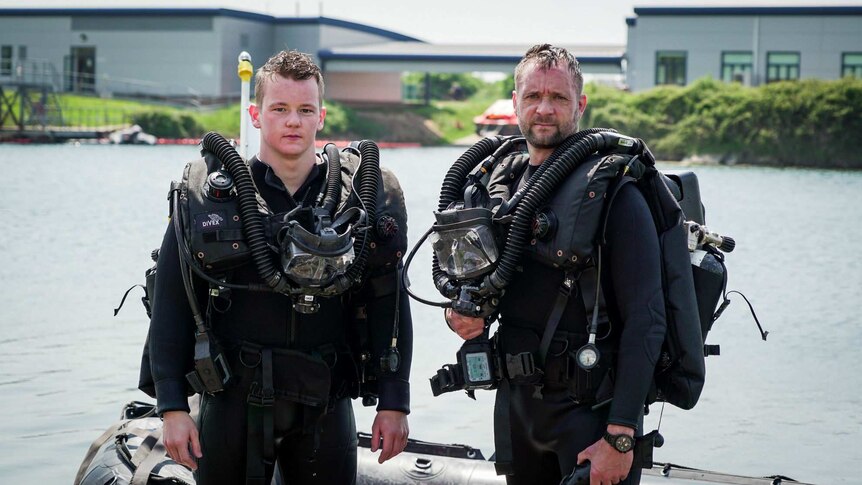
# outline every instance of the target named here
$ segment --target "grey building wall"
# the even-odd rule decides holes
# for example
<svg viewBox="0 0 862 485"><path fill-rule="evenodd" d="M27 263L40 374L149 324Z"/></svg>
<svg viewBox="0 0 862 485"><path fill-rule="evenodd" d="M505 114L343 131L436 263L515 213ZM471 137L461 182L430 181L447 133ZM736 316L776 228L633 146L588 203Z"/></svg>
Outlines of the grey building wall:
<svg viewBox="0 0 862 485"><path fill-rule="evenodd" d="M100 95L127 93L177 97L226 97L239 95L240 83L236 70L238 53L248 51L256 69L280 49L295 49L315 55L323 48L392 42L394 38L409 38L393 33L333 19L278 19L268 16L216 9L189 9L185 10L153 9L98 9L0 9L0 46L13 46L13 63L17 68L19 47L24 46L27 58L20 71L15 69L7 75L0 74L0 82L31 80L38 70L39 81L52 83L58 91L69 90L70 53L76 47L95 49L93 90Z"/></svg>
<svg viewBox="0 0 862 485"><path fill-rule="evenodd" d="M27 49L27 56L24 67L36 66L39 77L48 82L54 83L59 87L62 82L61 76L64 57L69 54L69 46L79 44L80 40L71 32L70 18L61 16L49 16L40 18L24 17L0 17L0 45L8 45L13 47L13 65L18 66L21 60L17 56L20 45ZM14 68L13 73L7 76L0 75L0 81L9 81L17 77Z"/></svg>
<svg viewBox="0 0 862 485"><path fill-rule="evenodd" d="M274 53L282 49L295 49L312 54L332 79L330 99L363 99L362 85L376 88L366 90L371 99L382 99L378 87L394 86L392 74L410 70L434 72L511 71L525 49L509 57L499 55L500 46L474 46L465 51L427 44L410 37L373 27L330 18L280 18L226 9L96 9L80 8L54 9L0 9L0 46L12 46L16 57L22 45L27 55L27 74L37 71L60 91L77 90L69 86L70 57L73 50L81 47L95 52L92 91L101 95L140 94L175 97L201 98L238 96L241 85L236 74L237 56L242 50L251 53L254 67L258 68ZM587 58L597 54L598 63L583 62L584 73L591 76L617 78L620 74L621 49L617 47L613 53L585 51ZM365 49L364 53L333 53L333 48ZM4 76L0 71L0 81L22 80L14 72ZM398 101L401 90L393 88L386 101ZM365 82L356 84L351 75L360 75ZM375 85L370 74L376 74L380 86ZM446 50L442 56L434 47Z"/></svg>
<svg viewBox="0 0 862 485"><path fill-rule="evenodd" d="M320 26L319 36L320 48L324 48L340 46L377 44L391 42L392 38L386 38L373 33L325 24Z"/></svg>
<svg viewBox="0 0 862 485"><path fill-rule="evenodd" d="M0 80L14 80L20 76L26 79L39 74L40 79L46 80L42 73L49 72L50 81L59 90L64 90L68 83L70 52L75 48L95 48L94 85L95 91L104 95L115 93L137 93L175 96L219 93L221 89L222 60L220 56L219 37L213 26L213 18L209 16L166 18L158 16L67 16L0 16L0 45L14 45L16 54L19 46L26 46L27 58L22 65L22 70ZM16 58L14 62L17 66L21 60Z"/></svg>
<svg viewBox="0 0 862 485"><path fill-rule="evenodd" d="M194 96L218 93L220 86L218 73L223 69L217 50L211 47L218 44L218 35L213 26L213 18L204 16L172 19L141 16L128 17L93 18L81 17L91 25L79 23L79 28L72 31L86 34L88 43L96 47L96 91L102 93L142 93L160 96Z"/></svg>
<svg viewBox="0 0 862 485"><path fill-rule="evenodd" d="M218 73L219 77L219 93L224 96L235 96L238 100L241 88L236 68L238 64L238 55L244 51L250 53L255 71L274 53L273 46L273 40L275 36L275 27L272 23L226 17L217 17L215 21L216 31L220 37L219 54L222 67Z"/></svg>
<svg viewBox="0 0 862 485"><path fill-rule="evenodd" d="M842 53L862 51L862 15L849 15L845 13L840 15L667 15L642 15L630 20L628 30L626 80L630 90L637 91L656 86L656 56L658 51L684 51L686 55L686 84L705 76L721 79L722 53L729 51L750 51L753 55L753 70L749 84L758 85L766 82L767 52L797 52L800 56L799 70L800 78L838 79L841 75Z"/></svg>
<svg viewBox="0 0 862 485"><path fill-rule="evenodd" d="M284 23L276 26L274 36L274 43L271 54L283 49L295 49L315 56L315 60L319 62L316 58L316 53L321 49L320 30L319 25L313 24L288 24Z"/></svg>

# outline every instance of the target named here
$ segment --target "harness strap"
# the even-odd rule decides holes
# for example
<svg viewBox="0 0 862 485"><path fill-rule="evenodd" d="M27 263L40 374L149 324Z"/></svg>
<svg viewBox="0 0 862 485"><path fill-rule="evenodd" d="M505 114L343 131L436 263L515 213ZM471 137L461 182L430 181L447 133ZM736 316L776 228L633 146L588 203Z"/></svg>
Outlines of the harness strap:
<svg viewBox="0 0 862 485"><path fill-rule="evenodd" d="M514 475L513 464L513 459L510 416L510 385L507 379L502 379L497 390L494 411L495 471L497 475Z"/></svg>
<svg viewBox="0 0 862 485"><path fill-rule="evenodd" d="M263 421L264 429L264 440L263 445L264 457L269 463L273 463L275 454L274 449L274 428L273 413L274 395L272 349L266 348L261 351L262 361L263 395L265 400L269 399L263 403L264 409Z"/></svg>
<svg viewBox="0 0 862 485"><path fill-rule="evenodd" d="M539 348L539 367L544 369L548 352L555 333L560 322L563 313L566 307L577 279L576 275L571 271L566 271L561 285L558 289L558 294L551 312L548 318ZM540 382L535 384L533 398L542 399L542 390L543 384Z"/></svg>
<svg viewBox="0 0 862 485"><path fill-rule="evenodd" d="M546 361L547 354L549 350L552 340L572 292L575 287L576 275L570 271L566 271L562 284L558 289L558 294L551 312L548 318L546 326L541 341L539 349L539 365L543 367Z"/></svg>
<svg viewBox="0 0 862 485"><path fill-rule="evenodd" d="M247 430L246 485L266 485L266 468L274 464L275 459L274 442L274 430L273 409L275 392L273 382L272 348L262 348L260 352L260 364L257 368L256 375L256 381L251 386L248 397L247 418Z"/></svg>

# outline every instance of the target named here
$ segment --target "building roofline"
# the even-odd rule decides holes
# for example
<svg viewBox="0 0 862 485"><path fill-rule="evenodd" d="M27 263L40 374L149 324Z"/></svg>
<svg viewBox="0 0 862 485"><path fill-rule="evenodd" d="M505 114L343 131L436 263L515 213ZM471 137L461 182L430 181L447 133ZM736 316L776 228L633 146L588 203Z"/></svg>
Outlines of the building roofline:
<svg viewBox="0 0 862 485"><path fill-rule="evenodd" d="M376 35L397 41L404 41L425 42L419 39L388 30L367 25L349 21L327 17L282 17L274 19L277 24L318 24L355 30Z"/></svg>
<svg viewBox="0 0 862 485"><path fill-rule="evenodd" d="M400 54L366 53L337 53L329 49L323 49L318 52L318 56L322 61L345 60L374 61L413 61L436 62L506 62L516 64L521 60L523 56L489 55L464 55L442 54ZM623 59L623 55L618 56L577 56L578 61L583 64L608 64L619 65Z"/></svg>
<svg viewBox="0 0 862 485"><path fill-rule="evenodd" d="M93 16L153 15L196 16L224 16L271 22L276 18L270 15L222 8L19 8L0 9L0 16L56 16L61 15L76 16L80 15Z"/></svg>
<svg viewBox="0 0 862 485"><path fill-rule="evenodd" d="M804 16L843 15L862 15L862 7L858 6L799 6L795 7L783 6L770 7L766 6L757 6L753 7L637 7L633 9L636 16L682 16L721 15L739 16L750 15L781 15Z"/></svg>
<svg viewBox="0 0 862 485"><path fill-rule="evenodd" d="M344 28L376 35L395 41L423 41L419 39L384 29L354 22L326 17L275 17L271 15L224 8L7 8L0 10L0 17L5 16L105 16L103 17L135 15L196 16L221 16L279 24L317 24Z"/></svg>

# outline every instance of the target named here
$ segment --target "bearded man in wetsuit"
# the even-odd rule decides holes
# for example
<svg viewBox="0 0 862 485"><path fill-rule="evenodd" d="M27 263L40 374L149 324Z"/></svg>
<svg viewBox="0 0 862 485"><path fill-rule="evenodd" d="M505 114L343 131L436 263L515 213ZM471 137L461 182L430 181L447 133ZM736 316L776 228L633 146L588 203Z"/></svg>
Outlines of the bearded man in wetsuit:
<svg viewBox="0 0 862 485"><path fill-rule="evenodd" d="M536 352L555 305L564 305L543 366L542 382L526 385L509 380L505 394L498 389L495 416L495 433L510 427L512 462L507 484L557 484L579 464L590 461L592 484L640 483L640 467L633 466L632 437L642 435L643 412L666 327L658 240L649 207L634 184L624 184L618 191L607 218L606 239L600 280L608 318L599 326L596 344L602 355L596 368L582 370L574 360L574 352L587 342L588 312L580 293L586 290L583 280L567 300L558 297L565 272L539 261L528 247L500 302L498 344L506 353ZM545 44L532 47L515 69L514 107L529 156L529 166L512 182L511 193L518 189L567 137L577 132L580 119L588 103L578 62L566 49ZM485 319L467 317L447 308L445 317L450 327L465 340L481 336L486 324ZM498 410L509 407L502 419ZM505 427L498 421L509 416Z"/></svg>
<svg viewBox="0 0 862 485"><path fill-rule="evenodd" d="M396 371L380 374L377 385L378 405L372 428L371 451L380 451L380 464L402 452L408 435L409 389L408 379L412 349L412 327L408 301L400 286L380 283L398 281L399 252L388 268L369 268L363 276L363 287L348 294L317 297L318 311L299 313L292 304L291 296L273 292L233 290L226 302L213 297L207 284L195 275L197 300L206 311L210 332L217 338L234 376L221 392L203 393L197 426L188 411L186 374L193 368L195 329L180 269L177 236L169 226L159 253L149 348L159 415L164 419L163 441L172 459L195 470L197 485L253 483L270 484L276 461L286 484L354 484L357 470L357 436L350 395L355 393L360 373L349 335L359 295L363 295L361 314L368 320L372 361L380 362L381 351L389 345L394 321L399 321L398 346L402 362ZM276 214L314 205L326 181L326 165L315 151L316 133L322 129L327 111L323 105L324 84L321 71L308 55L293 51L282 51L268 60L256 73L256 103L250 109L253 125L260 129L260 153L247 162L255 188L265 203ZM230 282L262 283L250 262L230 272ZM268 396L261 396L261 368L270 359L268 379L275 388ZM269 407L268 423L249 413L250 403ZM324 405L309 406L310 398L318 399L322 392Z"/></svg>

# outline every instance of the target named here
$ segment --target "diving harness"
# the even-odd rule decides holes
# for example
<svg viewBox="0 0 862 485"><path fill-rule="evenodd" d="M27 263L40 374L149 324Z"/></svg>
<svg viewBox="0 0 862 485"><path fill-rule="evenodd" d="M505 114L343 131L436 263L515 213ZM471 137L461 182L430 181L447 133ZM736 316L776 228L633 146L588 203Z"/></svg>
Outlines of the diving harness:
<svg viewBox="0 0 862 485"><path fill-rule="evenodd" d="M343 294L362 281L371 246L369 224L376 219L381 180L378 148L372 141L363 141L348 148L361 160L352 178L349 198L339 208L342 192L342 169L339 150L331 143L323 149L328 163L325 190L312 208L297 208L285 214L273 214L256 192L249 168L230 143L220 135L210 132L201 140L205 163L192 163L187 166L183 183L173 182L170 193L171 217L178 242L181 274L196 328L194 359L195 367L186 377L195 392L220 392L232 377L227 362L217 342L210 336L208 325L201 313L193 287L192 273L209 283L211 297L235 290L275 292L290 296L295 310L301 313L314 313L319 309L318 297L329 297ZM236 284L226 281L230 269L246 262L250 257L263 283Z"/></svg>
<svg viewBox="0 0 862 485"><path fill-rule="evenodd" d="M435 224L420 238L405 260L404 276L419 247L430 237L434 249L432 275L436 288L448 300L440 302L423 299L408 289L409 295L421 303L453 310L463 315L485 319L485 331L481 336L466 342L457 354L457 363L444 365L431 380L433 395L464 389L471 398L475 389L495 389L500 379L542 375L531 352L502 356L489 334L489 327L497 317L499 303L527 246L552 238L557 231L574 233L568 246L544 257L547 263L566 271L561 291L562 296L549 320L538 354L540 366L543 362L566 301L578 277L592 266L596 279L590 282L594 300L588 324L588 341L574 353L577 366L586 371L595 368L601 358L596 343L602 299L600 281L603 245L596 241L603 237L602 219L606 213L604 189L626 176L638 181L647 174L661 174L655 170L655 159L643 141L606 129L597 128L581 131L569 137L541 164L522 186L507 198L492 199L487 184L497 169L502 169L501 160L519 144L525 143L523 137L491 137L481 140L465 152L449 169L442 186ZM733 251L734 240L711 232L700 222L690 221L685 224L689 251L698 252L700 258L718 266L711 281L718 281L717 290L704 298L697 294L698 304L707 308L695 325L703 329L696 332L699 346L714 321L729 302L725 293L726 275L721 252ZM554 213L545 209L549 200L578 169L584 182L578 182L584 215L577 225L583 231L572 231L574 223L562 228ZM595 153L601 156L600 161L590 167L581 165ZM724 294L724 305L715 313L718 294ZM510 182L516 177L513 171L506 180Z"/></svg>

